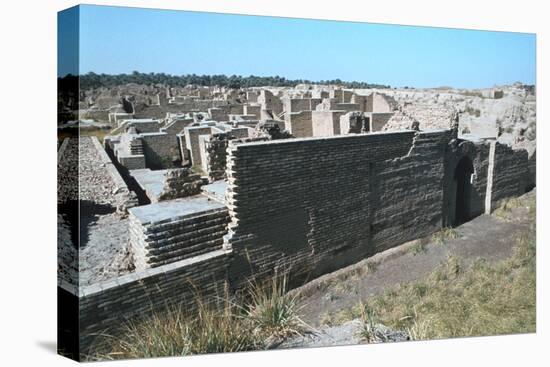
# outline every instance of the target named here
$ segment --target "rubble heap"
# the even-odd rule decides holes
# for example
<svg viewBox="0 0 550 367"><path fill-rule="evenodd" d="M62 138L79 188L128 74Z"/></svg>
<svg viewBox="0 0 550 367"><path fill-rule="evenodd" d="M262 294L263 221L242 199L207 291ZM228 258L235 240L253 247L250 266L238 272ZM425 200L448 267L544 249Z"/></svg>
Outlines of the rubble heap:
<svg viewBox="0 0 550 367"><path fill-rule="evenodd" d="M204 184L199 174L194 173L188 168L178 168L176 169L169 169L166 173L166 179L164 187L159 197L159 201L176 199L199 194L201 191L200 187Z"/></svg>

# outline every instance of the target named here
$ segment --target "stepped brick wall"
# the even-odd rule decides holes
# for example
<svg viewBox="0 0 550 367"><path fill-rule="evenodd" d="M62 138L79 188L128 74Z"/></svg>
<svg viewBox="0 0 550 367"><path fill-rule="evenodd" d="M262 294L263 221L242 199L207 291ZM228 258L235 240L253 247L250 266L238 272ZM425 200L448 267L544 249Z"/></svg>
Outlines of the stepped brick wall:
<svg viewBox="0 0 550 367"><path fill-rule="evenodd" d="M159 266L189 258L208 252L221 249L223 242L223 236L228 232L226 228L229 220L228 212L224 205L214 202L210 202L206 197L200 196L187 199L180 199L173 201L157 203L130 209L130 241L134 254L134 265L139 269Z"/></svg>

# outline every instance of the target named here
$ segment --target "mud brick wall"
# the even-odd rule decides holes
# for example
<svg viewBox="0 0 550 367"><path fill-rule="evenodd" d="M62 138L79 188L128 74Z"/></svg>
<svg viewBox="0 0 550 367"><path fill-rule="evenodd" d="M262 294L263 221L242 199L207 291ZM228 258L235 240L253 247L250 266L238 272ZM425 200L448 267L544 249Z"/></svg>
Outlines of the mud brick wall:
<svg viewBox="0 0 550 367"><path fill-rule="evenodd" d="M165 132L172 135L181 133L185 127L186 127L190 125L195 121L192 119L175 119L163 128L162 127L161 132Z"/></svg>
<svg viewBox="0 0 550 367"><path fill-rule="evenodd" d="M374 132L381 131L382 129L388 122L393 115L393 113L369 113L370 121L370 131Z"/></svg>
<svg viewBox="0 0 550 367"><path fill-rule="evenodd" d="M313 136L312 123L312 111L303 111L294 113L285 114L285 129L290 132L293 136L298 138L309 137Z"/></svg>
<svg viewBox="0 0 550 367"><path fill-rule="evenodd" d="M376 244L372 242L370 225L377 208L372 207L371 187L385 188L389 199L403 207L394 209L405 211L406 207L419 207L429 202L429 210L435 210L428 218L417 218L420 234L437 226L436 219L441 217L442 178L432 185L428 181L437 175L443 176L443 157L423 159L420 166L413 158L407 162L412 170L417 165L422 172L412 176L407 169L399 170L399 164L395 164L391 176L400 176L399 188L411 190L418 184L424 185L406 201L399 197L389 197L389 192L395 188L381 181L390 175L391 165L383 166L386 174L381 180L372 174L374 163L407 156L413 144L414 132L401 132L391 134L374 134L354 136L339 136L322 139L298 139L238 144L231 142L228 151L228 206L232 221L226 241L232 247L235 256L229 275L233 286L238 286L250 271L256 276L262 277L275 270L287 270L296 279L319 275L355 262L377 250ZM391 246L397 246L415 234L411 231L400 237L396 235ZM438 139L433 145L433 157L444 151ZM429 221L424 228L421 222L425 219ZM439 200L439 214L435 203ZM376 217L381 220L385 212ZM421 188L433 191L422 192ZM421 177L424 172L428 177Z"/></svg>
<svg viewBox="0 0 550 367"><path fill-rule="evenodd" d="M118 159L121 165L125 167L126 169L131 170L138 169L142 169L146 168L145 157L144 155L133 155L129 156L119 156Z"/></svg>
<svg viewBox="0 0 550 367"><path fill-rule="evenodd" d="M176 113L197 112L206 111L210 108L215 108L220 106L224 106L228 104L226 101L193 99L178 103L171 103L167 104L146 106L141 110L135 112L135 118L153 118L160 119L165 118L167 113Z"/></svg>
<svg viewBox="0 0 550 367"><path fill-rule="evenodd" d="M204 140L206 157L205 156L206 164L206 171L211 182L225 178L226 163L227 155L227 148L230 137L229 134L220 133L218 134L214 134L207 139Z"/></svg>
<svg viewBox="0 0 550 367"><path fill-rule="evenodd" d="M202 163L201 156L199 141L199 135L210 135L212 132L212 128L209 126L192 126L184 129L185 141L185 147L189 150L191 162L193 166L200 167Z"/></svg>
<svg viewBox="0 0 550 367"><path fill-rule="evenodd" d="M218 121L228 121L229 117L228 116L230 110L229 106L222 106L224 107L211 108L207 110L210 115L211 120Z"/></svg>
<svg viewBox="0 0 550 367"><path fill-rule="evenodd" d="M332 109L335 110L352 111L360 111L360 105L356 103L336 103Z"/></svg>
<svg viewBox="0 0 550 367"><path fill-rule="evenodd" d="M155 120L144 122L138 122L130 120L128 121L127 121L125 125L125 129L129 128L130 127L135 127L137 132L140 133L154 133L159 132L160 125L159 121Z"/></svg>
<svg viewBox="0 0 550 367"><path fill-rule="evenodd" d="M536 151L534 151L528 159L528 166L529 178L528 180L526 189L530 189L535 186L536 186Z"/></svg>
<svg viewBox="0 0 550 367"><path fill-rule="evenodd" d="M298 112L302 111L311 110L311 103L310 99L302 98L285 98L284 100L283 98L283 103L284 111L286 112L285 116L287 116L291 113L294 112Z"/></svg>
<svg viewBox="0 0 550 367"><path fill-rule="evenodd" d="M177 139L175 135L160 132L156 133L141 134L140 136L142 140L146 163L146 167L153 169L167 168L171 166L171 161L174 156L179 156L179 148Z"/></svg>
<svg viewBox="0 0 550 367"><path fill-rule="evenodd" d="M248 115L254 115L255 117L255 119L260 119L261 106L259 105L244 105L243 110L243 114Z"/></svg>
<svg viewBox="0 0 550 367"><path fill-rule="evenodd" d="M489 144L480 144L475 146L475 153L472 160L474 168L474 172L472 185L472 189L470 193L470 203L469 201L470 214L471 218L483 214L485 210L485 199L486 195L488 174L489 156Z"/></svg>
<svg viewBox="0 0 550 367"><path fill-rule="evenodd" d="M341 134L340 127L340 117L347 113L344 111L311 111L312 119L312 136L318 137L327 136L332 136Z"/></svg>
<svg viewBox="0 0 550 367"><path fill-rule="evenodd" d="M367 97L362 95L353 94L350 101L352 103L354 103L358 105L361 112L366 112L367 110Z"/></svg>
<svg viewBox="0 0 550 367"><path fill-rule="evenodd" d="M526 185L529 179L528 154L526 150L515 150L505 145L497 143L495 153L493 180L491 203L492 208L496 208L501 204L502 200L511 197L518 196L524 193Z"/></svg>
<svg viewBox="0 0 550 367"><path fill-rule="evenodd" d="M430 234L442 228L443 212L442 208L443 196L443 180L445 169L445 148L449 139L448 131L436 133L421 133L416 136L412 148L409 153L405 156L379 162L375 161L371 163L368 198L371 211L369 223L371 230L371 239L369 245L376 253L398 245Z"/></svg>
<svg viewBox="0 0 550 367"><path fill-rule="evenodd" d="M444 179L444 190L443 207L444 215L443 226L452 226L455 220L456 196L457 185L455 178L455 171L460 160L466 157L471 161L474 169L473 179L469 194L469 200L467 204L469 215L472 218L485 212L485 199L487 191L489 164L490 147L489 143L481 143L475 144L472 142L453 139L449 143L446 148L445 157L446 167Z"/></svg>
<svg viewBox="0 0 550 367"><path fill-rule="evenodd" d="M176 305L192 312L195 308L198 295L205 303L214 302L219 298L223 296L228 262L231 255L231 251L217 250L189 259L170 264L125 275L89 286L80 288L79 301L79 320L81 352L85 353L94 342L97 333L106 333L113 336L120 335L124 330L124 321L136 316L143 317L156 310L162 310L171 305Z"/></svg>
<svg viewBox="0 0 550 367"><path fill-rule="evenodd" d="M152 222L142 223L130 208L129 218L130 242L134 255L136 268L141 269L160 266L196 256L212 251L221 249L223 244L223 237L227 232L227 225L229 221L228 210L221 206L217 208L183 216L177 216Z"/></svg>

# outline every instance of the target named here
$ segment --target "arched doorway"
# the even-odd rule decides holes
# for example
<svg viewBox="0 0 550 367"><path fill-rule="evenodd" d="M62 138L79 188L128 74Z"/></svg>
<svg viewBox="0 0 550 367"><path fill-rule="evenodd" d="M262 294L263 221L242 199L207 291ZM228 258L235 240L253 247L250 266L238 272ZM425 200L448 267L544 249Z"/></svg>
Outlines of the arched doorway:
<svg viewBox="0 0 550 367"><path fill-rule="evenodd" d="M463 157L458 163L455 170L454 177L456 190L455 211L453 226L457 226L469 220L470 218L470 208L472 185L472 175L474 172L474 168L471 160L467 157Z"/></svg>

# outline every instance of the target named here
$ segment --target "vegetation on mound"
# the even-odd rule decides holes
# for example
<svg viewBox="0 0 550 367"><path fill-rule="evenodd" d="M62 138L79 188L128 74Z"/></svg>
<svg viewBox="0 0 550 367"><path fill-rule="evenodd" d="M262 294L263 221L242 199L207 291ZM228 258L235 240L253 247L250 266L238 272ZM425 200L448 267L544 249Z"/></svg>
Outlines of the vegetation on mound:
<svg viewBox="0 0 550 367"><path fill-rule="evenodd" d="M401 285L369 300L365 304L379 322L391 328L407 331L413 340L421 340L441 338L535 332L536 328L535 267L535 226L518 236L518 245L512 257L492 265L483 260L479 260L465 270L457 258L451 257L425 279L420 281ZM356 313L360 314L365 305L360 305Z"/></svg>

